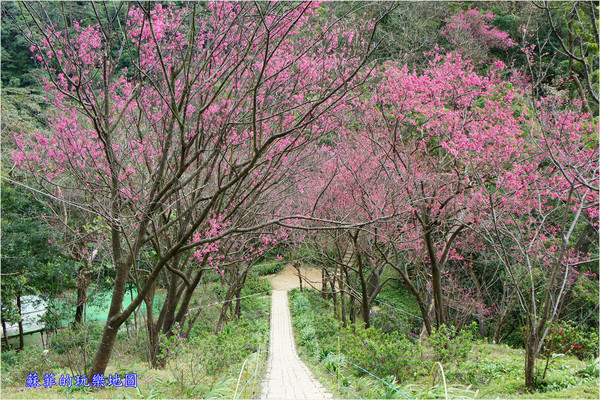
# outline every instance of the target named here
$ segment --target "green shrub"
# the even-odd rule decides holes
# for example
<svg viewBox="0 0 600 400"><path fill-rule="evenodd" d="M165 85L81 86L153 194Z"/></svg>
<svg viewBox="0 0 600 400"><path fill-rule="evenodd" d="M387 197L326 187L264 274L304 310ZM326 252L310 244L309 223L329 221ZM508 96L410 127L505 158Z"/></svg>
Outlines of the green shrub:
<svg viewBox="0 0 600 400"><path fill-rule="evenodd" d="M72 327L60 330L51 338L51 348L58 354L63 354L75 347L82 347L91 345L100 341L103 331L103 326L100 324L88 323L74 328Z"/></svg>
<svg viewBox="0 0 600 400"><path fill-rule="evenodd" d="M253 275L249 275L247 279L244 287L241 292L241 295L244 296L266 292L269 292L272 288L270 283L267 279L258 277Z"/></svg>
<svg viewBox="0 0 600 400"><path fill-rule="evenodd" d="M264 276L272 274L275 274L279 272L283 269L284 263L282 262L277 262L271 261L264 265L258 265L254 268L259 277L260 276Z"/></svg>
<svg viewBox="0 0 600 400"><path fill-rule="evenodd" d="M194 364L195 368L200 367L205 374L214 375L232 368L237 368L238 364L261 347L266 350L269 334L268 314L265 310L269 308L269 300L257 298L257 311L244 311L241 317L226 325L222 331L216 334L210 330L201 330L195 327L188 338L183 338L179 331L168 339L164 340L161 344L163 354L168 356L170 360L182 356L191 357L189 361Z"/></svg>
<svg viewBox="0 0 600 400"><path fill-rule="evenodd" d="M46 354L42 348L38 346L28 346L20 351L2 351L2 359L1 368L2 384L7 386L12 384L24 387L29 374L37 374L40 383L43 383L43 375L57 366L47 358Z"/></svg>
<svg viewBox="0 0 600 400"><path fill-rule="evenodd" d="M598 353L598 329L577 325L570 321L566 322L562 321L552 325L544 343L542 354L546 357L550 357L554 354L572 354L576 356L581 360L588 360L594 358Z"/></svg>
<svg viewBox="0 0 600 400"><path fill-rule="evenodd" d="M391 307L387 305L381 305L382 309L373 312L371 318L371 325L376 328L377 328L386 333L393 332L398 332L411 339L417 341L419 336L416 332L420 327L414 325L403 316L401 315Z"/></svg>
<svg viewBox="0 0 600 400"><path fill-rule="evenodd" d="M380 377L393 376L400 382L407 380L421 364L418 360L419 344L412 342L404 336L396 332L385 333L375 328L364 329L355 327L348 327L341 331L340 347L348 360L375 375ZM358 374L361 375L365 372L358 369Z"/></svg>
<svg viewBox="0 0 600 400"><path fill-rule="evenodd" d="M459 363L465 360L472 346L474 334L477 330L477 323L473 322L468 328L458 331L453 326L447 327L444 323L429 336L428 342L434 352L434 356L437 361L443 361L448 358Z"/></svg>
<svg viewBox="0 0 600 400"><path fill-rule="evenodd" d="M592 360L587 363L585 368L582 369L577 372L577 375L584 377L596 378L600 377L600 358L596 358L595 360Z"/></svg>
<svg viewBox="0 0 600 400"><path fill-rule="evenodd" d="M309 299L302 293L301 293L295 289L290 292L290 308L294 316L298 315L299 316L306 315L311 307Z"/></svg>

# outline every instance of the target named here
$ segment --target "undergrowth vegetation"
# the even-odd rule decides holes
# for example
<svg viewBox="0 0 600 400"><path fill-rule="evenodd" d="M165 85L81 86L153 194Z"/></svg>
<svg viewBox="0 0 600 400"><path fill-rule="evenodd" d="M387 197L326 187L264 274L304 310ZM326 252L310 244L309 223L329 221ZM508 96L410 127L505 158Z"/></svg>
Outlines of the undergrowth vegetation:
<svg viewBox="0 0 600 400"><path fill-rule="evenodd" d="M410 316L393 311L395 305L372 312L373 327L366 329L355 324L344 328L334 315L333 303L322 298L319 292L308 290L301 292L295 288L290 294L290 306L300 355L311 364L315 373L326 385L336 390L336 396L347 398L445 398L446 393L453 398L592 398L598 398L598 360L589 354L580 360L572 345L565 354L549 353L550 360L543 382L539 382L537 392L529 393L525 390L522 372L524 367L524 351L503 345L486 344L476 340L479 327L474 323L460 330L443 325L421 344ZM546 368L546 359L540 359L537 366L540 373ZM594 332L588 332L587 339L577 338L582 344L594 337ZM443 366L446 388L443 381L437 361ZM565 336L572 334L563 325L561 333ZM556 340L551 338L550 345Z"/></svg>
<svg viewBox="0 0 600 400"><path fill-rule="evenodd" d="M148 352L147 335L142 323L138 330L132 329L120 333L112 363L108 367L106 375L117 373L122 377L126 374L137 374L138 383L137 388L107 388L97 391L81 387L62 387L58 385L60 376L67 373L72 376L84 374L89 369L93 353L102 333L102 324L89 323L77 329L64 329L52 336L49 348L44 350L39 346L31 346L20 352L2 351L2 396L8 398L63 398L68 397L89 398L233 398L239 372L246 358L253 369L258 365L259 372L264 370L269 335L270 283L252 273L240 296L248 296L241 301L241 316L233 319L219 333L215 332L220 294L214 288L218 283L209 277L193 301L194 306L202 311L189 333L185 332L187 326L175 328L172 337L161 336L161 357L164 362L164 369L150 369L147 362ZM36 373L42 386L35 388L25 388L28 375ZM261 386L252 381L245 393L247 397L258 396ZM52 388L43 388L44 374L54 374L55 383Z"/></svg>

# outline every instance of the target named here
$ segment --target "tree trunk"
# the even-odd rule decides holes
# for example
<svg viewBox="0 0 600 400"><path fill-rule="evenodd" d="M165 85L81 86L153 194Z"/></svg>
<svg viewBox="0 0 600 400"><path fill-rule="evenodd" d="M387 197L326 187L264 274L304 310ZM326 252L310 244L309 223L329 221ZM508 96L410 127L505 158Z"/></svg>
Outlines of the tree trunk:
<svg viewBox="0 0 600 400"><path fill-rule="evenodd" d="M350 322L351 324L355 324L356 322L356 315L354 311L354 306L355 300L353 296L350 296L349 308L350 318Z"/></svg>
<svg viewBox="0 0 600 400"><path fill-rule="evenodd" d="M17 305L19 317L18 327L19 333L19 350L23 350L24 346L24 339L23 326L22 319L21 300L21 296L20 292L17 296Z"/></svg>
<svg viewBox="0 0 600 400"><path fill-rule="evenodd" d="M370 328L370 310L369 297L368 293L366 280L365 280L363 267L362 258L360 254L356 254L357 258L358 270L361 287L361 292L362 302L361 306L362 312L362 317L365 324L365 329Z"/></svg>
<svg viewBox="0 0 600 400"><path fill-rule="evenodd" d="M180 326L183 327L184 321L187 314L190 302L195 289L199 283L203 274L204 269L200 269L197 273L190 285L190 286L186 287L179 309L175 318L175 322L179 323Z"/></svg>
<svg viewBox="0 0 600 400"><path fill-rule="evenodd" d="M327 292L327 275L324 267L321 271L322 287L321 292L321 296L323 299L327 299L327 295L326 290Z"/></svg>
<svg viewBox="0 0 600 400"><path fill-rule="evenodd" d="M299 279L300 291L303 292L303 287L301 271L301 267L299 264L295 263L293 263L294 268L297 270L298 275Z"/></svg>
<svg viewBox="0 0 600 400"><path fill-rule="evenodd" d="M227 315L228 310L231 309L231 303L234 296L234 289L230 287L226 294L225 300L221 309L220 314L215 333L221 332L224 326L226 321L228 320Z"/></svg>
<svg viewBox="0 0 600 400"><path fill-rule="evenodd" d="M537 341L533 330L527 334L526 343L525 375L525 385L529 390L533 390L535 387L535 360L537 348Z"/></svg>
<svg viewBox="0 0 600 400"><path fill-rule="evenodd" d="M237 290L235 295L236 299L235 314L234 312L235 317L240 318L241 316L241 301L240 296L243 286L242 286Z"/></svg>
<svg viewBox="0 0 600 400"><path fill-rule="evenodd" d="M76 310L74 320L74 324L78 325L82 323L84 318L84 311L87 301L87 295L89 283L91 276L90 266L87 261L83 261L83 266L79 269L78 273L77 282L77 291Z"/></svg>
<svg viewBox="0 0 600 400"><path fill-rule="evenodd" d="M153 313L155 286L154 284L152 288L144 300L146 305L147 325L149 342L150 362L152 368L163 368L166 362L166 356L159 360L160 353L159 324L154 322Z"/></svg>
<svg viewBox="0 0 600 400"><path fill-rule="evenodd" d="M121 313L121 309L123 302L129 273L131 266L131 262L116 261L116 268L117 272L110 306L102 338L94 359L90 372L88 376L88 381L91 382L94 375L99 374L103 375L106 370L114 345L119 328L123 322ZM119 256L116 260L120 260Z"/></svg>
<svg viewBox="0 0 600 400"><path fill-rule="evenodd" d="M425 224L424 228L425 232L425 240L428 253L431 271L433 295L436 326L439 327L445 323L443 308L441 277L441 269L437 257L436 251L431 234L431 229L433 229L428 222L428 217L424 212L424 218Z"/></svg>
<svg viewBox="0 0 600 400"><path fill-rule="evenodd" d="M393 264L390 264L399 274L404 282L409 288L414 297L418 304L420 309L423 321L423 330L425 330L427 335L430 335L432 332L432 326L431 321L429 316L430 310L416 287L407 274L401 267Z"/></svg>
<svg viewBox="0 0 600 400"><path fill-rule="evenodd" d="M180 296L182 292L178 290L180 278L177 274L171 272L169 274L169 280L167 296L163 305L158 322L158 326L161 327L164 334L170 333L175 317L175 313ZM178 269L180 256L176 255L174 258L171 268L174 269Z"/></svg>
<svg viewBox="0 0 600 400"><path fill-rule="evenodd" d="M506 319L506 315L501 315L499 318L495 329L493 341L494 344L500 344L501 339L502 335L502 328Z"/></svg>
<svg viewBox="0 0 600 400"><path fill-rule="evenodd" d="M340 299L341 311L342 325L345 329L347 326L347 321L346 304L344 292L345 288L343 278L344 277L340 274L339 284L340 288Z"/></svg>
<svg viewBox="0 0 600 400"><path fill-rule="evenodd" d="M429 304L428 311L424 314L423 319L423 326L420 335L420 339L421 345L424 345L425 339L432 333L433 329L434 328L430 326L428 330L427 327L429 322L430 325L431 321L431 314L433 313L435 306L435 299L431 296Z"/></svg>
<svg viewBox="0 0 600 400"><path fill-rule="evenodd" d="M7 332L6 322L4 320L0 321L2 322L3 333L5 341L7 348L8 349L10 350L12 346L11 346Z"/></svg>
<svg viewBox="0 0 600 400"><path fill-rule="evenodd" d="M476 289L477 302L482 305L484 304L482 288L476 275L472 268L467 268L469 272ZM486 320L482 312L480 311L476 314L479 322L480 335L482 340L485 341L487 334L486 324Z"/></svg>
<svg viewBox="0 0 600 400"><path fill-rule="evenodd" d="M330 285L331 295L333 299L334 307L334 316L335 318L339 318L339 314L337 313L338 307L338 303L337 294L335 286L336 276L335 278L335 274L330 281L329 283Z"/></svg>

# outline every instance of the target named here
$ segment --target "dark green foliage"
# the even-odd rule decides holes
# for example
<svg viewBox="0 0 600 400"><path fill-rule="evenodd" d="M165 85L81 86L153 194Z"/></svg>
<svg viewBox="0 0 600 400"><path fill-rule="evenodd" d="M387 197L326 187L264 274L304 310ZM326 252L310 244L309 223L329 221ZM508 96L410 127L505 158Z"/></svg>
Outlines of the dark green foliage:
<svg viewBox="0 0 600 400"><path fill-rule="evenodd" d="M372 312L371 321L372 326L380 330L385 333L400 333L405 336L414 340L418 339L418 332L420 328L419 324L420 320L415 320L415 318L409 319L408 315L400 313L397 308L395 309L388 305L382 305L382 310L376 310Z"/></svg>
<svg viewBox="0 0 600 400"><path fill-rule="evenodd" d="M1 287L2 299L2 319L8 322L18 322L17 311L13 302L18 295L36 294L40 293L48 296L53 293L57 293L64 288L63 284L68 284L68 280L62 279L57 274L56 265L48 263L58 256L57 250L52 241L48 226L41 219L45 208L37 201L31 192L2 181L1 195L2 207L2 222L1 242L2 248L2 270L3 274Z"/></svg>
<svg viewBox="0 0 600 400"><path fill-rule="evenodd" d="M258 277L254 274L249 275L241 292L241 296L246 296L254 294L269 292L271 289L271 285L269 281L263 278ZM264 294L268 296L268 293Z"/></svg>
<svg viewBox="0 0 600 400"><path fill-rule="evenodd" d="M600 358L596 358L596 359L590 361L586 366L586 367L578 371L578 375L584 377L593 377L597 378L600 377Z"/></svg>
<svg viewBox="0 0 600 400"><path fill-rule="evenodd" d="M29 49L30 45L22 34L19 28L19 23L22 23L21 13L16 2L3 2L0 6L2 11L1 24L2 50L1 64L2 74L2 86L21 87L33 86L37 85L37 79L32 73L37 66L31 57L32 53Z"/></svg>
<svg viewBox="0 0 600 400"><path fill-rule="evenodd" d="M103 331L103 324L99 323L89 323L78 326L59 330L52 338L50 348L59 355L63 355L68 368L76 374L84 374L88 373L92 363L94 353L97 351Z"/></svg>
<svg viewBox="0 0 600 400"><path fill-rule="evenodd" d="M222 331L216 334L211 330L193 329L189 337L185 339L177 326L174 330L174 335L162 342L162 355L167 356L171 359L180 355L194 353L194 365L201 366L206 374L218 374L231 368L236 369L244 359L261 348L266 352L269 334L269 316L268 309L270 304L269 300L263 298L251 303L243 304L243 312L241 317L236 319L225 327Z"/></svg>
<svg viewBox="0 0 600 400"><path fill-rule="evenodd" d="M488 383L492 380L505 376L516 376L522 373L522 364L515 362L503 360L486 360L477 358L467 361L457 366L456 370L448 374L448 378L466 384L484 384Z"/></svg>

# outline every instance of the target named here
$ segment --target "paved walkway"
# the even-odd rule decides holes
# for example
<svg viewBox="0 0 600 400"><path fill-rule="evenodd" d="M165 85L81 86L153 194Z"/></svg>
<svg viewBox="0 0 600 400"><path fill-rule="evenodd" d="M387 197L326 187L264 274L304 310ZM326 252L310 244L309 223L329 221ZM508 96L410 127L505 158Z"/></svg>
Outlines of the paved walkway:
<svg viewBox="0 0 600 400"><path fill-rule="evenodd" d="M304 363L299 359L296 349L291 322L291 317L288 302L287 290L273 290L271 312L270 348L266 375L262 390L262 399L331 399L332 395L317 381Z"/></svg>

